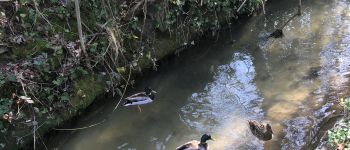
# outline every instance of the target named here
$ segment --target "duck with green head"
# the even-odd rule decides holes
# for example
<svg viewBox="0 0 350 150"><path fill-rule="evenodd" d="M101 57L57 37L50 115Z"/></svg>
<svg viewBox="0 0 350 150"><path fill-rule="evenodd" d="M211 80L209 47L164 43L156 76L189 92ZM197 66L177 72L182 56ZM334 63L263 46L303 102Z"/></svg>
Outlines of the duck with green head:
<svg viewBox="0 0 350 150"><path fill-rule="evenodd" d="M204 134L201 138L201 140L200 141L196 140L193 140L186 143L176 148L176 150L209 150L209 147L207 143L208 140L215 140L211 137L212 136L208 134Z"/></svg>
<svg viewBox="0 0 350 150"><path fill-rule="evenodd" d="M153 95L157 93L157 92L153 90L149 87L146 87L144 92L137 93L125 98L126 101L124 102L123 106L131 106L135 105L138 106L140 113L141 111L140 105L142 105L147 104L153 102L155 95Z"/></svg>

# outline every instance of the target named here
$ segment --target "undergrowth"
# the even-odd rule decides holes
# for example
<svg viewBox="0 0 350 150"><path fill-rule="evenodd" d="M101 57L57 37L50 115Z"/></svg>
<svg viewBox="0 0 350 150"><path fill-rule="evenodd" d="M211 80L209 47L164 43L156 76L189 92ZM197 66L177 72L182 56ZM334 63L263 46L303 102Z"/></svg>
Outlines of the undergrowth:
<svg viewBox="0 0 350 150"><path fill-rule="evenodd" d="M133 80L127 82L127 76L133 71L149 66L156 68L157 54L164 50L155 48L155 43L165 38L174 43L169 45L176 45L185 47L195 43L194 38L210 30L214 37L224 24L231 24L232 19L237 19L240 14L250 15L261 7L262 0L249 0L243 4L243 0L130 0L88 0L80 2L80 9L84 39L79 39L74 1L58 0L14 0L16 1L0 2L0 92L0 113L3 117L0 127L1 134L8 135L9 131L13 132L19 128L29 128L29 132L34 135L39 125L50 119L62 120L61 114L75 109L77 102L73 102L72 97L78 97L81 93L92 94L88 95L83 94L80 98L93 98L104 91L121 97L126 84L134 84ZM79 85L94 86L90 84L74 84L78 83L91 82L92 78L94 83L99 84L95 87L79 87ZM18 145L23 138L19 135L12 134ZM81 40L86 48L87 55L84 55ZM9 143L1 142L0 145L3 149ZM90 68L84 63L87 59L92 68ZM240 5L244 6L238 13L237 10ZM99 86L98 90L91 90ZM26 126L21 125L24 121Z"/></svg>

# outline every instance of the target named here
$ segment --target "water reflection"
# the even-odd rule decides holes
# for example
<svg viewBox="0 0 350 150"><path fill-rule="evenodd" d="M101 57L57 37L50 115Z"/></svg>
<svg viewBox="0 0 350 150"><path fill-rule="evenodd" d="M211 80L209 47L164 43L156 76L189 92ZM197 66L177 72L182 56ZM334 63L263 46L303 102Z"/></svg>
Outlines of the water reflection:
<svg viewBox="0 0 350 150"><path fill-rule="evenodd" d="M266 39L267 31L272 31L290 17L296 11L291 8L297 4L290 0L273 1L268 8L271 13L266 17L260 16L253 18L235 31L233 37L235 41L233 45L225 45L226 41L203 48L165 68L161 69L146 81L142 81L135 89L143 89L145 85L152 85L159 91L158 100L144 108L142 114L138 113L136 108L122 108L110 116L103 125L93 128L68 134L61 133L61 143L57 144L55 140L52 145L63 149L110 149L133 150L159 150L172 149L188 140L197 139L205 132L211 133L218 141L209 143L214 150L249 149L308 149L308 144L318 131L323 120L334 112L329 109L337 98L350 93L344 89L348 88L350 61L350 2L345 0L333 1L324 0L312 1L305 1L302 16L290 22L284 29L285 37L281 39ZM275 136L273 140L265 143L258 140L250 134L247 123L248 119L264 120L271 123ZM87 115L86 120L82 119L78 122L78 127L97 122L101 114L110 113L113 101Z"/></svg>
<svg viewBox="0 0 350 150"><path fill-rule="evenodd" d="M251 135L247 125L247 120L252 119L256 119L261 120L263 116L263 112L260 107L262 100L254 83L255 71L251 56L241 53L235 53L230 64L223 65L219 66L215 72L214 81L206 85L202 92L195 93L188 99L188 104L187 104L181 108L182 113L181 114L182 121L192 128L203 133L210 131L218 138L214 145L210 147L214 149L219 149L223 150L227 149L248 147L256 149L263 149L263 144L253 137Z"/></svg>

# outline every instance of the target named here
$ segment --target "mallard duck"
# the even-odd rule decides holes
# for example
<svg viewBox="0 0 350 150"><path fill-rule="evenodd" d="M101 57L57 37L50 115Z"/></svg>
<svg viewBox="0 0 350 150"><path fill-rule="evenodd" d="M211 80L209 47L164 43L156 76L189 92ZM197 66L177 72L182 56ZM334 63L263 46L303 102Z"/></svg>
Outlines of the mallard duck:
<svg viewBox="0 0 350 150"><path fill-rule="evenodd" d="M124 102L123 106L130 106L137 105L139 109L140 113L141 111L140 105L142 105L147 104L153 102L155 95L153 95L157 93L157 92L153 90L149 87L146 87L144 92L137 93L125 98L126 101Z"/></svg>
<svg viewBox="0 0 350 150"><path fill-rule="evenodd" d="M176 148L176 150L208 150L209 148L208 144L205 142L209 140L215 140L211 137L212 136L208 134L204 134L204 136L203 134L200 141L196 140L193 140L186 143Z"/></svg>
<svg viewBox="0 0 350 150"><path fill-rule="evenodd" d="M272 128L270 124L267 124L265 125L257 121L251 120L249 120L248 123L249 123L250 129L253 135L257 137L259 139L265 141L271 140L273 136L273 133Z"/></svg>

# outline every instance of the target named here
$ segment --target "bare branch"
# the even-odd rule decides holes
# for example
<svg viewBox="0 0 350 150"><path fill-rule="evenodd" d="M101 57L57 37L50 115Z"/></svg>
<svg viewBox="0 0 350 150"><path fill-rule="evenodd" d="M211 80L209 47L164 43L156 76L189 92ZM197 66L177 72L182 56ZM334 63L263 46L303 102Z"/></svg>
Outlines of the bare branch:
<svg viewBox="0 0 350 150"><path fill-rule="evenodd" d="M87 66L90 70L92 70L91 63L90 65L90 60L88 54L87 54L84 42L84 39L82 31L82 25L80 13L80 7L79 0L75 0L75 9L77 21L77 25L79 37L82 51L83 51L85 57L85 61Z"/></svg>

